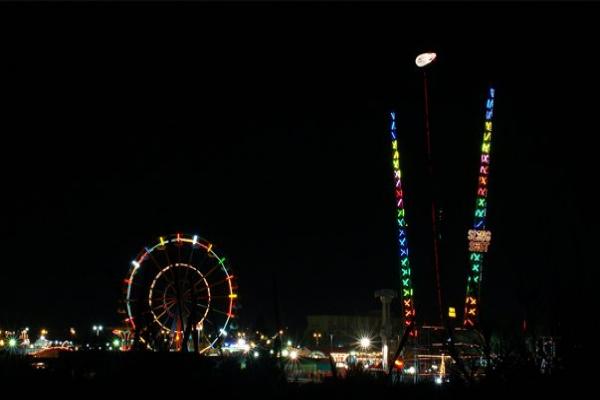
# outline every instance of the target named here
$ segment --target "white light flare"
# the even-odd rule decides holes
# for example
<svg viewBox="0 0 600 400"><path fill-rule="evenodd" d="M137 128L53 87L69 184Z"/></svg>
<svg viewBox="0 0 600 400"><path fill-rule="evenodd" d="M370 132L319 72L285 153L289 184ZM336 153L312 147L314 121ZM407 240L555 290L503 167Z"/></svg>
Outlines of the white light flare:
<svg viewBox="0 0 600 400"><path fill-rule="evenodd" d="M437 57L436 53L430 52L428 53L423 53L418 56L417 57L415 61L416 65L421 68L426 66L433 62L436 58Z"/></svg>

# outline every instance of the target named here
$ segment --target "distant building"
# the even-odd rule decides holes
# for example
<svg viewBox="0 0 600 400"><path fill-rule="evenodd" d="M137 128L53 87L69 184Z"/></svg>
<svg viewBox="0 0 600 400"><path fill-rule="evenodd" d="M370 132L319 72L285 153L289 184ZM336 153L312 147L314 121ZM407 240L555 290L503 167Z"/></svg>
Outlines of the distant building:
<svg viewBox="0 0 600 400"><path fill-rule="evenodd" d="M307 327L304 335L305 343L310 344L310 348L317 347L327 349L331 347L344 347L353 345L362 337L367 337L375 339L379 338L379 333L381 326L381 311L377 310L365 315L311 315L307 316ZM401 327L401 318L392 318L392 325L394 334L399 334ZM318 339L318 345L314 333L320 333L321 335Z"/></svg>

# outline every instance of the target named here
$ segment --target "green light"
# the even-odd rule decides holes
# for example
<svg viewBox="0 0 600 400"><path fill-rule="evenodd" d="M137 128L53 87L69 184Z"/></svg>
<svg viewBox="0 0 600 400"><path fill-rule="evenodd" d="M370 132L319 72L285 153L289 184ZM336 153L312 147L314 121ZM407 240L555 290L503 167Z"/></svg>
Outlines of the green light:
<svg viewBox="0 0 600 400"><path fill-rule="evenodd" d="M113 347L118 347L120 346L120 342L119 339L117 339L115 338L112 343L113 345Z"/></svg>
<svg viewBox="0 0 600 400"><path fill-rule="evenodd" d="M15 338L11 338L9 341L9 347L13 348L16 347L17 343L17 340Z"/></svg>

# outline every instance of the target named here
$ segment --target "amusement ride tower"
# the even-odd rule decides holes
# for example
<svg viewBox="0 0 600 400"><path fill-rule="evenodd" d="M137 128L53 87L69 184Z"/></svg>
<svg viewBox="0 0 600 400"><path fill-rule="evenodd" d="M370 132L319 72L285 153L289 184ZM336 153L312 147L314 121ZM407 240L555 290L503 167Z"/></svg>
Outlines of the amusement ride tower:
<svg viewBox="0 0 600 400"><path fill-rule="evenodd" d="M490 157L490 150L492 134L492 122L494 106L495 88L489 88L488 97L486 102L485 123L481 153L476 202L473 229L468 230L469 250L469 258L470 268L468 272L463 326L467 328L477 327L479 319L482 273L482 269L484 256L487 252L491 239L491 231L486 230L487 203Z"/></svg>

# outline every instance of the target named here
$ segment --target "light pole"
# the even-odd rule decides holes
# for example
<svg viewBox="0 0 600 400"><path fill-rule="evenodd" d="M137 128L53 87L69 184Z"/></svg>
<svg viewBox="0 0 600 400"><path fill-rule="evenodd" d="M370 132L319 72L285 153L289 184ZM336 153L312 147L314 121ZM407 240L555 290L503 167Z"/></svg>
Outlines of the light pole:
<svg viewBox="0 0 600 400"><path fill-rule="evenodd" d="M396 292L390 289L382 289L375 292L375 296L380 298L382 305L382 320L380 334L382 345L382 367L384 371L388 372L389 345L388 340L392 334L392 327L390 309L390 305L393 299L397 296Z"/></svg>
<svg viewBox="0 0 600 400"><path fill-rule="evenodd" d="M334 337L333 333L330 333L330 353L333 352L333 335Z"/></svg>
<svg viewBox="0 0 600 400"><path fill-rule="evenodd" d="M431 52L419 54L415 61L416 65L423 70L424 105L425 111L425 127L428 162L428 166L431 184L431 213L433 240L434 261L439 311L440 323L444 324L440 277L439 244L439 233L437 225L437 211L435 202L436 198L431 147L429 112L429 101L428 84L426 71L426 67L435 61L437 57L436 53Z"/></svg>
<svg viewBox="0 0 600 400"><path fill-rule="evenodd" d="M94 325L92 329L94 330L92 331L95 331L97 337L98 337L100 332L103 331L103 326L101 325Z"/></svg>
<svg viewBox="0 0 600 400"><path fill-rule="evenodd" d="M313 338L314 338L316 342L316 343L317 348L319 345L319 341L322 336L323 335L319 332L314 332L313 334Z"/></svg>

